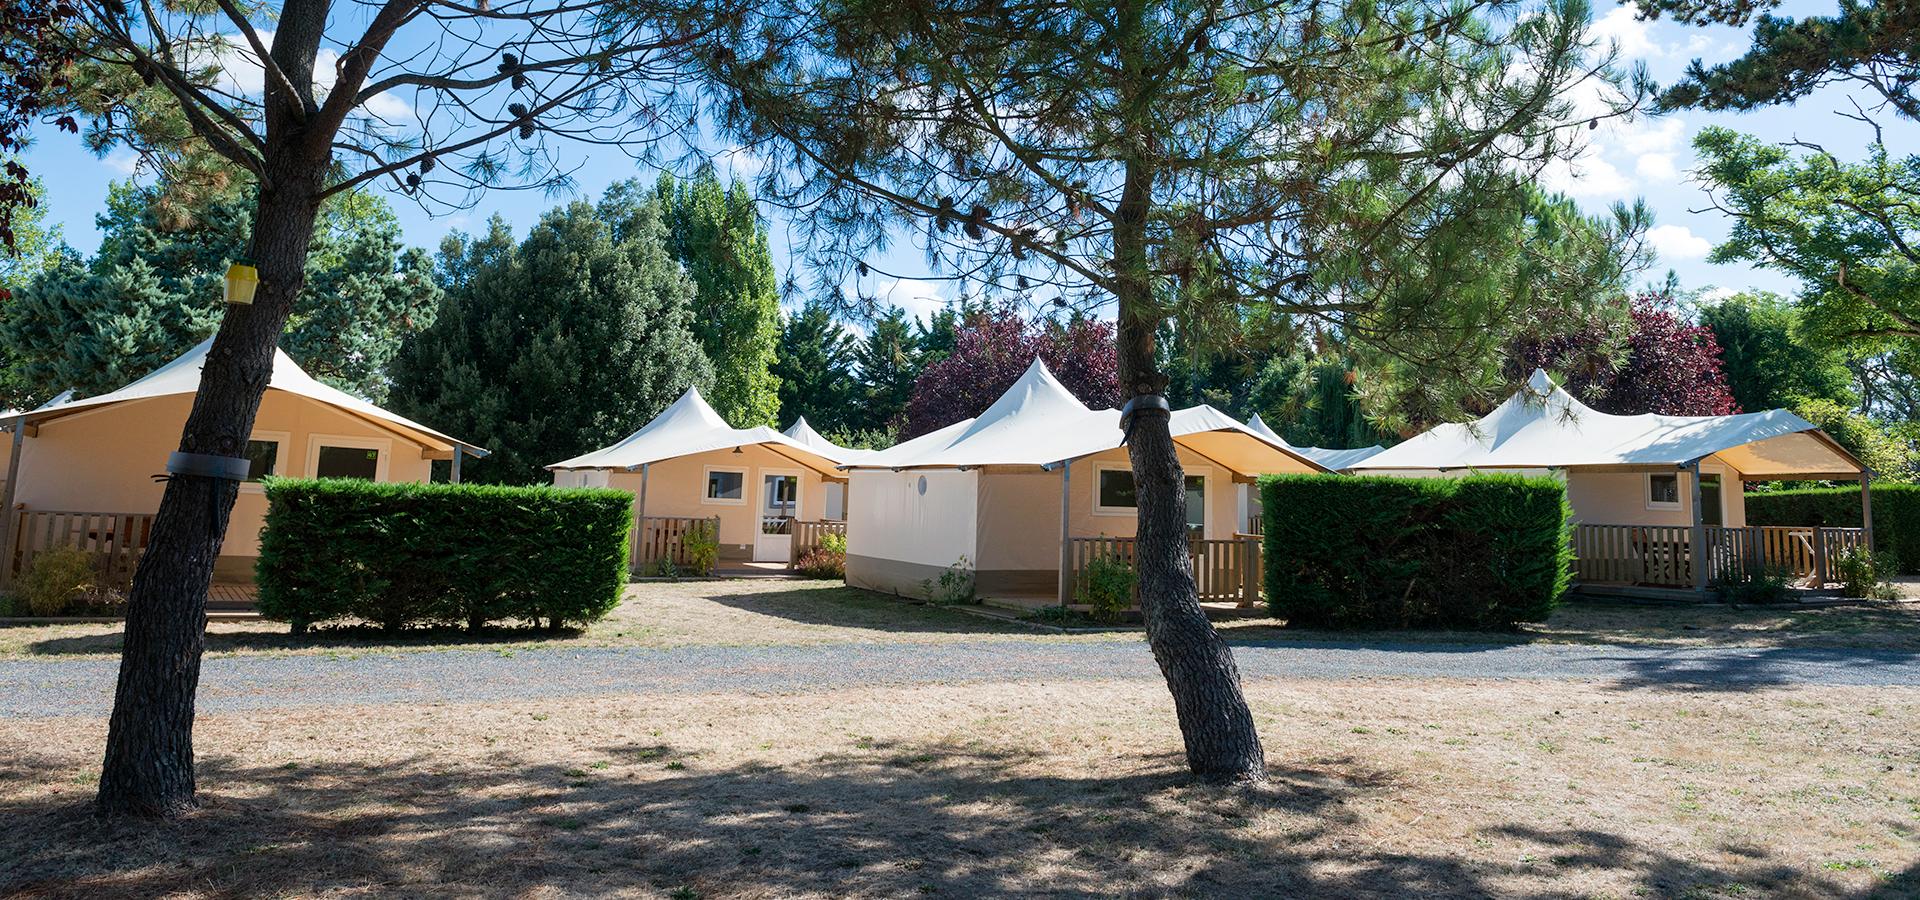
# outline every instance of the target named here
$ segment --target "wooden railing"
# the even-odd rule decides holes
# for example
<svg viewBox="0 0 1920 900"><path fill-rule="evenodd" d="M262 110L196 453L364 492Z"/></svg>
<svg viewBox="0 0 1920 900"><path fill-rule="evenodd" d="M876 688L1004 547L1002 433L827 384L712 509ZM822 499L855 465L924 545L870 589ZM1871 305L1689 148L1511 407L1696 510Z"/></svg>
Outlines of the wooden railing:
<svg viewBox="0 0 1920 900"><path fill-rule="evenodd" d="M1199 599L1203 601L1234 602L1245 607L1255 605L1259 598L1260 563L1260 541L1250 535L1229 539L1190 539L1189 552ZM1133 538L1091 537L1069 539L1067 598L1070 603L1074 590L1073 581L1089 562L1101 558L1116 558L1133 565L1135 542ZM1136 585L1135 607L1138 602Z"/></svg>
<svg viewBox="0 0 1920 900"><path fill-rule="evenodd" d="M93 557L99 573L111 585L129 585L150 537L155 516L151 513L113 513L40 510L16 511L14 544L4 574L9 581L28 566L37 555L62 547L79 549Z"/></svg>
<svg viewBox="0 0 1920 900"><path fill-rule="evenodd" d="M821 538L830 533L845 537L847 524L843 521L805 521L793 520L792 525L793 547L789 559L790 568L804 554L821 546Z"/></svg>
<svg viewBox="0 0 1920 900"><path fill-rule="evenodd" d="M1247 533L1252 535L1259 536L1264 534L1263 515L1261 511L1255 510L1249 514Z"/></svg>
<svg viewBox="0 0 1920 900"><path fill-rule="evenodd" d="M1713 583L1759 569L1771 569L1822 585L1830 580L1830 561L1844 551L1865 545L1865 529L1785 526L1702 526L1706 539L1707 582ZM1694 588L1693 527L1597 524L1580 523L1574 528L1575 574L1579 581Z"/></svg>
<svg viewBox="0 0 1920 900"><path fill-rule="evenodd" d="M686 534L697 525L706 524L717 540L721 520L717 517L702 518L698 517L648 516L641 519L634 533L634 546L631 565L636 572L663 559L669 559L677 566L686 566L691 564L685 541Z"/></svg>

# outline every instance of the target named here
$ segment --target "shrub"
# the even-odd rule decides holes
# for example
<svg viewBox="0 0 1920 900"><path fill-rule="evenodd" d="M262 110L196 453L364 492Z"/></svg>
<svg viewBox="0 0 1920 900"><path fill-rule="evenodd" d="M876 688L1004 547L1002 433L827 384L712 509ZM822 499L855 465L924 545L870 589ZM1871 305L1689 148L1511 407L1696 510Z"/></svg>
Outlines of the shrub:
<svg viewBox="0 0 1920 900"><path fill-rule="evenodd" d="M320 622L359 620L390 630L428 624L460 624L472 628L507 619L556 626L596 621L616 606L626 580L632 495L614 490L435 484L396 484L359 481L269 479L266 485L269 505L257 569L260 613L267 618L291 623L296 632Z"/></svg>
<svg viewBox="0 0 1920 900"><path fill-rule="evenodd" d="M1090 606L1090 618L1098 622L1109 623L1118 622L1125 611L1133 605L1133 597L1137 576L1132 566L1116 556L1102 555L1089 560L1077 573L1074 594L1075 602Z"/></svg>
<svg viewBox="0 0 1920 900"><path fill-rule="evenodd" d="M1789 571L1777 566L1753 566L1723 579L1716 585L1722 602L1738 605L1759 605L1785 602L1790 599L1793 579Z"/></svg>
<svg viewBox="0 0 1920 900"><path fill-rule="evenodd" d="M62 547L47 550L34 555L19 577L16 588L24 614L41 617L60 616L86 604L95 588L97 579L96 567L90 554L76 548Z"/></svg>
<svg viewBox="0 0 1920 900"><path fill-rule="evenodd" d="M1857 485L1829 488L1813 488L1747 493L1744 497L1748 525L1860 527L1862 523L1860 496ZM1874 521L1874 552L1898 561L1900 574L1920 574L1920 484L1874 484L1870 490Z"/></svg>
<svg viewBox="0 0 1920 900"><path fill-rule="evenodd" d="M845 561L846 541L843 535L828 533L822 535L819 546L806 551L796 560L795 567L804 576L819 579L843 579L845 575Z"/></svg>
<svg viewBox="0 0 1920 900"><path fill-rule="evenodd" d="M1495 475L1450 479L1326 476L1268 476L1261 479L1266 596L1273 613L1298 626L1362 629L1435 627L1487 629L1546 619L1572 580L1570 513L1562 483L1553 479Z"/></svg>
<svg viewBox="0 0 1920 900"><path fill-rule="evenodd" d="M963 554L954 564L946 568L937 578L923 580L922 586L929 602L941 605L954 605L972 603L975 597L975 580L973 562Z"/></svg>
<svg viewBox="0 0 1920 900"><path fill-rule="evenodd" d="M1841 592L1844 597L1880 600L1895 600L1900 598L1900 592L1887 579L1887 569L1891 568L1873 552L1864 548L1848 548L1835 554L1831 562L1831 578L1841 584Z"/></svg>
<svg viewBox="0 0 1920 900"><path fill-rule="evenodd" d="M706 576L713 574L717 565L719 545L715 522L702 520L688 528L683 537L683 545L687 554L689 567L695 575Z"/></svg>

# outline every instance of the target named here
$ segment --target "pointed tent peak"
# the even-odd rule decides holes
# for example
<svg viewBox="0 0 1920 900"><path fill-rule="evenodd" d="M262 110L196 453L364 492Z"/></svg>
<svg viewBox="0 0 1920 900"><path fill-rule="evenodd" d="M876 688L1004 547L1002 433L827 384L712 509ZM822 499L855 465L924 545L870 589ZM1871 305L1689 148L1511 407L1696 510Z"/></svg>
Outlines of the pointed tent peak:
<svg viewBox="0 0 1920 900"><path fill-rule="evenodd" d="M1535 368L1527 380L1527 384L1530 389L1537 393L1545 394L1550 393L1558 388L1558 384L1553 380L1543 368Z"/></svg>
<svg viewBox="0 0 1920 900"><path fill-rule="evenodd" d="M808 435L818 435L817 431L811 427L802 414L786 429L782 433L799 440Z"/></svg>
<svg viewBox="0 0 1920 900"><path fill-rule="evenodd" d="M683 394L641 429L640 433L671 426L675 427L730 428L728 424L706 401L695 385L690 384Z"/></svg>
<svg viewBox="0 0 1920 900"><path fill-rule="evenodd" d="M1036 357L1022 375L992 404L976 420L973 432L990 427L1015 415L1084 414L1092 411L1076 397L1053 375L1040 358Z"/></svg>
<svg viewBox="0 0 1920 900"><path fill-rule="evenodd" d="M1265 423L1259 414L1255 413L1247 424L1249 428L1263 437L1282 444L1288 444L1272 428Z"/></svg>

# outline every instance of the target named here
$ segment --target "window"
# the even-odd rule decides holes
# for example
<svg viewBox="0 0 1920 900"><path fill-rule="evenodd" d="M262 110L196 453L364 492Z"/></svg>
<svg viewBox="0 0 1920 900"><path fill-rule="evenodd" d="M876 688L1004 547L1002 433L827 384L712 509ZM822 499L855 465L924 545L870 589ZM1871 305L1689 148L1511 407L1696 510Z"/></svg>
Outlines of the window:
<svg viewBox="0 0 1920 900"><path fill-rule="evenodd" d="M323 444L318 447L315 469L315 478L349 478L373 481L378 479L380 452L377 448L334 446Z"/></svg>
<svg viewBox="0 0 1920 900"><path fill-rule="evenodd" d="M766 509L762 512L768 515L792 517L797 512L797 498L798 476L786 474L763 474L763 494Z"/></svg>
<svg viewBox="0 0 1920 900"><path fill-rule="evenodd" d="M1129 468L1096 468L1095 513L1107 515L1131 514L1137 507L1133 474ZM1187 521L1194 534L1199 535L1204 532L1205 516L1205 476L1189 474L1186 478Z"/></svg>
<svg viewBox="0 0 1920 900"><path fill-rule="evenodd" d="M248 441L244 455L249 464L247 482L258 482L264 477L276 474L280 444L278 440L253 439Z"/></svg>
<svg viewBox="0 0 1920 900"><path fill-rule="evenodd" d="M1678 509L1680 505L1679 475L1675 474L1656 474L1650 473L1647 477L1647 509Z"/></svg>
<svg viewBox="0 0 1920 900"><path fill-rule="evenodd" d="M714 469L709 467L706 472L707 478L705 502L724 504L745 504L744 491L745 470Z"/></svg>

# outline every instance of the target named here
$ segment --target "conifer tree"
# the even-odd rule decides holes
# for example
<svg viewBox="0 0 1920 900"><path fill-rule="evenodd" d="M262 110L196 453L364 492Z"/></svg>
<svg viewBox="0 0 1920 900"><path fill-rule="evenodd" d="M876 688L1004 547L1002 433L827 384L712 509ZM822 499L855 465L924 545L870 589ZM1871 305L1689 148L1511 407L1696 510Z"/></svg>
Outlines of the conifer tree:
<svg viewBox="0 0 1920 900"><path fill-rule="evenodd" d="M783 321L774 368L779 383L780 419L783 426L804 415L815 429L827 434L857 429L859 424L849 421L858 402L859 386L852 376L855 339L834 319L831 304L815 299L796 312L788 314Z"/></svg>

